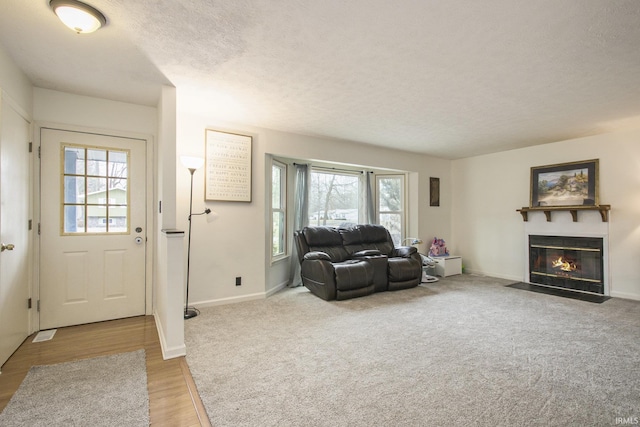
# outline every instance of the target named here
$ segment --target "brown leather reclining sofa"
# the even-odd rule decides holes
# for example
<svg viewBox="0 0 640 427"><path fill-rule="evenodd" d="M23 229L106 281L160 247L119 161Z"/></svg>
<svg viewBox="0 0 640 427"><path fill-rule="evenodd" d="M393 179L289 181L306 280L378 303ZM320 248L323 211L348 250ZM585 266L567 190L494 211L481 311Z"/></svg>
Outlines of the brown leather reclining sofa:
<svg viewBox="0 0 640 427"><path fill-rule="evenodd" d="M317 226L306 227L294 233L295 242L301 267L302 283L315 295L325 300L341 300L368 295L377 292L411 288L421 283L422 273L422 260L416 248L411 246L395 247L388 230L384 226L367 224L344 228Z"/></svg>

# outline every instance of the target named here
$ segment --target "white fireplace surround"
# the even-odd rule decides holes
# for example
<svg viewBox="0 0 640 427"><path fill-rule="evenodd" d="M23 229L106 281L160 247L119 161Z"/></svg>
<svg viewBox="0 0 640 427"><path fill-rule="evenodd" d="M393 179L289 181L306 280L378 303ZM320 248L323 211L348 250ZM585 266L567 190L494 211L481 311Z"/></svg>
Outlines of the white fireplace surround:
<svg viewBox="0 0 640 427"><path fill-rule="evenodd" d="M524 241L525 261L523 277L525 283L530 283L529 270L529 235L555 236L584 237L602 238L603 242L603 270L604 292L604 296L610 296L609 247L609 222L603 222L599 212L580 212L579 217L577 222L573 222L569 212L556 212L552 213L552 222L547 222L543 212L529 212L528 221L526 221L524 229L525 237Z"/></svg>

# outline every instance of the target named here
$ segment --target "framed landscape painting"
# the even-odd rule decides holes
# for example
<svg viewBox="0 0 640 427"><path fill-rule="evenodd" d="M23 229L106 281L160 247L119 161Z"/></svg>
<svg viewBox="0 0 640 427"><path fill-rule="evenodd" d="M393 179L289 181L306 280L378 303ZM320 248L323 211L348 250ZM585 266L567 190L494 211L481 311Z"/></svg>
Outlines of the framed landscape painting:
<svg viewBox="0 0 640 427"><path fill-rule="evenodd" d="M530 207L579 206L595 206L599 205L598 182L598 159L590 160L536 167L531 167L531 180Z"/></svg>

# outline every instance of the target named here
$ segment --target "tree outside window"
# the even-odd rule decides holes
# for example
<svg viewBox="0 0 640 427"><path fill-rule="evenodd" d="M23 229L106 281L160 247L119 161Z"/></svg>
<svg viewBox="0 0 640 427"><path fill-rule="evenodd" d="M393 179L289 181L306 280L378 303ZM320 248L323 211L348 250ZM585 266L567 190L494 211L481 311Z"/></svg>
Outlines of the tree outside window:
<svg viewBox="0 0 640 427"><path fill-rule="evenodd" d="M316 169L311 171L311 178L309 200L309 225L322 226L345 226L357 224L359 216L360 173L341 173L324 171Z"/></svg>

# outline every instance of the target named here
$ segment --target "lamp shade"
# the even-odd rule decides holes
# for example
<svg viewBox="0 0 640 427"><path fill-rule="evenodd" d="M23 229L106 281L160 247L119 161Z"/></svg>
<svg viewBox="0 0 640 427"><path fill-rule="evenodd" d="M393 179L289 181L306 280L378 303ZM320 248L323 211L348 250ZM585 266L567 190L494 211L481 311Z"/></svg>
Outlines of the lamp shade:
<svg viewBox="0 0 640 427"><path fill-rule="evenodd" d="M189 169L198 169L203 166L204 162L204 159L200 157L188 156L181 156L181 161L184 166Z"/></svg>
<svg viewBox="0 0 640 427"><path fill-rule="evenodd" d="M95 31L106 24L106 18L101 12L91 6L76 0L51 0L49 4L53 11L66 26L78 33L90 33Z"/></svg>

